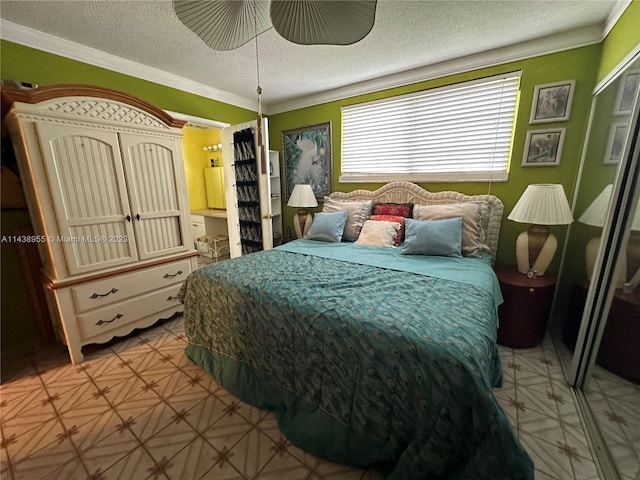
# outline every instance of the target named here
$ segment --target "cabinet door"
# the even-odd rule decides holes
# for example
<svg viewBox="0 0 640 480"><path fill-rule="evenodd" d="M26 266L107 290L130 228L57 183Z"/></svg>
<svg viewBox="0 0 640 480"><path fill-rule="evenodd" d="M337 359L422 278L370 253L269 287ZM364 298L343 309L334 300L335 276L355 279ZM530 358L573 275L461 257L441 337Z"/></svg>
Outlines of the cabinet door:
<svg viewBox="0 0 640 480"><path fill-rule="evenodd" d="M37 129L59 232L59 238L53 238L48 241L62 242L68 269L71 274L78 274L137 261L136 247L118 141L117 134L96 129L48 124L38 124Z"/></svg>
<svg viewBox="0 0 640 480"><path fill-rule="evenodd" d="M135 233L139 258L144 259L162 256L187 250L186 239L190 238L186 197L186 189L183 172L182 156L176 139L132 134L121 134L120 138Z"/></svg>

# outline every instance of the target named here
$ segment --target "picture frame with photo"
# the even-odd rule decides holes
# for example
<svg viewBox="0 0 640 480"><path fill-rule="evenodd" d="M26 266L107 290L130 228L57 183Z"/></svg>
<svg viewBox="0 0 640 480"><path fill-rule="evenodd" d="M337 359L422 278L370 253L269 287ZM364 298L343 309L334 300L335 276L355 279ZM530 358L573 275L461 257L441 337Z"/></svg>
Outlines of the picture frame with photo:
<svg viewBox="0 0 640 480"><path fill-rule="evenodd" d="M327 122L283 131L282 135L283 175L283 192L285 196L284 201L288 201L296 184L310 184L318 202L323 202L325 197L332 193L332 145L331 122Z"/></svg>
<svg viewBox="0 0 640 480"><path fill-rule="evenodd" d="M559 165L561 157L565 133L565 128L555 128L557 129L531 130L527 132L522 165L525 166L550 166Z"/></svg>
<svg viewBox="0 0 640 480"><path fill-rule="evenodd" d="M560 121L565 121L569 119L572 104L572 100L575 87L575 80L568 80L564 81L539 85L535 86L529 124L533 124Z"/></svg>
<svg viewBox="0 0 640 480"><path fill-rule="evenodd" d="M640 85L640 70L635 70L633 71L627 72L621 77L615 101L613 115L619 115L630 114L632 109L636 93Z"/></svg>
<svg viewBox="0 0 640 480"><path fill-rule="evenodd" d="M610 128L607 144L605 152L604 164L618 164L622 156L625 140L627 136L628 126L628 122L620 122L616 123L613 123Z"/></svg>

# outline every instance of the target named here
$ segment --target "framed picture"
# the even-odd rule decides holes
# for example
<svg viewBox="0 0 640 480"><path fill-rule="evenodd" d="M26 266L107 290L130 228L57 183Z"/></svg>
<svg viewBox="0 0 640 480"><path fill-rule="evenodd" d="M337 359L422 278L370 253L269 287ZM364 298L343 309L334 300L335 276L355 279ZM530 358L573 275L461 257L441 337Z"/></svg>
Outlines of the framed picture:
<svg viewBox="0 0 640 480"><path fill-rule="evenodd" d="M573 93L575 85L575 80L569 80L565 81L535 86L530 118L530 124L560 121L565 121L569 119L572 102Z"/></svg>
<svg viewBox="0 0 640 480"><path fill-rule="evenodd" d="M564 127L555 129L541 130L530 130L527 133L522 166L545 166L558 165L560 161L564 139L565 131Z"/></svg>
<svg viewBox="0 0 640 480"><path fill-rule="evenodd" d="M310 184L318 201L324 201L324 197L332 192L332 149L331 122L308 126L282 132L282 144L284 177L283 181L285 200L288 201L295 184Z"/></svg>
<svg viewBox="0 0 640 480"><path fill-rule="evenodd" d="M624 143L627 135L628 123L624 122L619 123L615 123L611 125L605 153L604 164L616 164L620 161L623 151Z"/></svg>
<svg viewBox="0 0 640 480"><path fill-rule="evenodd" d="M618 89L614 106L614 115L630 114L636 93L640 85L640 70L636 70L625 73L622 77Z"/></svg>

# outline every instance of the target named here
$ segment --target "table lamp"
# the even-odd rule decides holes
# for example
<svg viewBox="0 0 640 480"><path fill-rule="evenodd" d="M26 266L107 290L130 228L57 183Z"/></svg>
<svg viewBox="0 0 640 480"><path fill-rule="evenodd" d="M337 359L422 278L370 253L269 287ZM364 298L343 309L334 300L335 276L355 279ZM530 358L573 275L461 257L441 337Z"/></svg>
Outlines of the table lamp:
<svg viewBox="0 0 640 480"><path fill-rule="evenodd" d="M305 236L309 229L312 223L312 219L311 214L307 212L306 208L315 207L318 205L315 195L311 186L307 184L296 184L292 192L289 200L287 204L290 207L296 207L300 208L297 214L293 219L294 228L297 238L301 238Z"/></svg>
<svg viewBox="0 0 640 480"><path fill-rule="evenodd" d="M531 224L527 231L521 233L517 238L516 247L517 270L531 278L544 275L554 256L557 246L557 239L549 230L548 225L566 225L572 223L573 219L567 199L562 186L558 184L533 184L528 186L507 218L513 221Z"/></svg>
<svg viewBox="0 0 640 480"><path fill-rule="evenodd" d="M619 275L616 288L622 289L624 293L631 293L640 281L640 205L638 205L632 222L630 235L626 251L621 252L618 258ZM613 184L608 184L586 209L577 221L585 224L602 228L608 216L613 188ZM587 243L585 249L585 255L587 275L590 281L594 270L596 257L602 239L598 236L590 239ZM636 272L630 279L628 276L628 272Z"/></svg>

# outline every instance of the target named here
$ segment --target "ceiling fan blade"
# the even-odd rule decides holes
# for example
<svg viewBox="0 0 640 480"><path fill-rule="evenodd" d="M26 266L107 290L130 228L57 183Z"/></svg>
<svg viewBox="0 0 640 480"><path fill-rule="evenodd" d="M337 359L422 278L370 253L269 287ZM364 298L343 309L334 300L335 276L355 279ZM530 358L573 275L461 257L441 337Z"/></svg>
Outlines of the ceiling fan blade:
<svg viewBox="0 0 640 480"><path fill-rule="evenodd" d="M294 43L306 45L320 44L339 45L347 45L355 43L364 38L371 30L374 24L377 0L272 0L270 8L271 21L276 31L284 38Z"/></svg>
<svg viewBox="0 0 640 480"><path fill-rule="evenodd" d="M179 20L192 31L211 48L218 51L225 51L237 48L271 27L268 11L269 0L222 0L173 0L173 8Z"/></svg>

